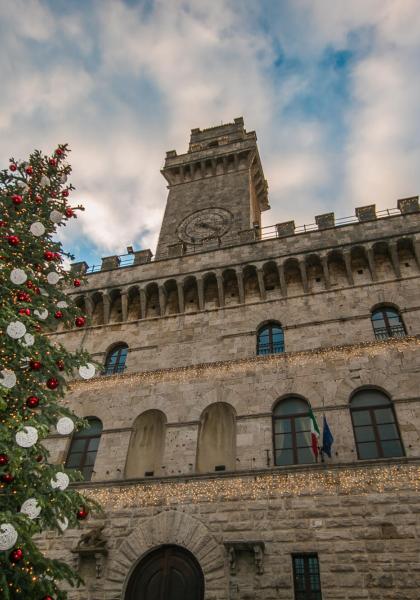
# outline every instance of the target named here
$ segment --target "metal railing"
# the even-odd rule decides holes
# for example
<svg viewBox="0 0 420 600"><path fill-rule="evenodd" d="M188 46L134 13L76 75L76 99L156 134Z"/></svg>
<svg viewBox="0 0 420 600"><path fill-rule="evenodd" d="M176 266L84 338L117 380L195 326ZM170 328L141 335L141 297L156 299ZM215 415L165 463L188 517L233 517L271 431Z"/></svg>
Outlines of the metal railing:
<svg viewBox="0 0 420 600"><path fill-rule="evenodd" d="M394 325L396 326L391 326L380 328L374 328L374 332L376 340L383 340L395 337L400 338L404 337L407 335L403 325Z"/></svg>
<svg viewBox="0 0 420 600"><path fill-rule="evenodd" d="M117 364L113 365L110 365L104 368L101 373L102 376L107 376L122 373L124 372L126 368L126 364Z"/></svg>
<svg viewBox="0 0 420 600"><path fill-rule="evenodd" d="M282 342L274 342L276 343L258 344L257 349L257 355L266 355L270 354L283 353L285 349L284 347L284 343Z"/></svg>
<svg viewBox="0 0 420 600"><path fill-rule="evenodd" d="M189 255L206 250L210 250L240 244L246 242L260 241L285 237L279 234L277 225L271 225L262 228L256 227L253 229L243 231L233 235L210 239L196 244L188 244L183 251L181 255ZM322 231L316 223L312 223L296 226L292 235L316 231ZM132 266L135 258L135 254L131 253L118 256L118 268L122 268ZM334 228L361 222L357 216L353 215L352 216L335 219ZM397 208L392 208L376 211L376 217L378 219L399 215L402 212ZM102 269L102 265L92 265L86 270L86 274L100 272Z"/></svg>

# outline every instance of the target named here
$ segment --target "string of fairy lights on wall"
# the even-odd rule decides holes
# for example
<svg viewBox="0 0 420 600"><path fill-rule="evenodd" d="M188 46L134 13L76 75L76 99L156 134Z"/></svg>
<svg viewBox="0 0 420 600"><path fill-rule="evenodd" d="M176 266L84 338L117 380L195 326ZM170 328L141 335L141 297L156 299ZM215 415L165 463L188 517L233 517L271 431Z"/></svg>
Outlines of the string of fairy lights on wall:
<svg viewBox="0 0 420 600"><path fill-rule="evenodd" d="M169 381L188 382L195 378L220 376L244 373L256 367L263 369L283 368L287 366L303 366L308 363L314 364L314 361L335 360L365 357L373 357L391 350L401 353L408 350L413 350L420 345L420 337L412 336L408 337L348 345L327 347L295 352L291 352L226 361L213 362L181 367L168 368L157 370L114 375L84 380L73 381L70 385L70 391L82 390L87 391L107 388L122 384L130 386L137 386L141 383L155 383L164 380Z"/></svg>
<svg viewBox="0 0 420 600"><path fill-rule="evenodd" d="M331 468L325 467L321 470L302 470L298 472L273 472L256 475L193 479L188 481L160 480L156 482L146 482L98 487L89 487L84 489L84 493L100 503L107 510L118 510L132 507L159 506L176 506L183 503L193 503L233 501L251 501L276 499L289 496L341 495L393 492L402 490L420 492L420 464L401 464L389 465L341 468Z"/></svg>

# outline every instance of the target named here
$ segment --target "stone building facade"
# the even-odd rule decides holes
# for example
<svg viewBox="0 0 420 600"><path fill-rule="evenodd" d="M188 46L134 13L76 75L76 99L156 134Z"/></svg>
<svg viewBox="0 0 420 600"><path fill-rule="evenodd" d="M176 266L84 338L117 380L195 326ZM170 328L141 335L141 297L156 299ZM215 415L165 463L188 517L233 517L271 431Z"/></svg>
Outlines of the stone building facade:
<svg viewBox="0 0 420 600"><path fill-rule="evenodd" d="M79 485L104 504L104 515L85 523L86 529L103 525L101 549L76 547L81 532L69 529L61 539L52 534L45 542L48 551L78 562L86 586L70 593L73 599L108 600L221 600L236 599L293 600L420 599L420 585L420 360L419 335L420 215L417 197L398 200L398 208L377 213L374 205L356 209L355 217L336 221L333 212L315 217L315 225L297 228L292 221L261 229L260 212L269 208L267 188L253 132L245 132L243 120L205 130L193 129L187 153L168 152L163 172L169 191L155 260L149 250L135 251L125 258L105 257L100 268L88 273L83 286L70 292L91 320L84 330L57 331L52 336L70 349L88 348L105 373L88 381L75 380L66 401L79 415L100 420L90 459L75 450L76 438L52 435L49 444L55 462L85 461L87 481ZM325 416L334 438L331 456L315 457L310 447L310 407L321 428ZM74 273L86 272L86 263L76 263Z"/></svg>

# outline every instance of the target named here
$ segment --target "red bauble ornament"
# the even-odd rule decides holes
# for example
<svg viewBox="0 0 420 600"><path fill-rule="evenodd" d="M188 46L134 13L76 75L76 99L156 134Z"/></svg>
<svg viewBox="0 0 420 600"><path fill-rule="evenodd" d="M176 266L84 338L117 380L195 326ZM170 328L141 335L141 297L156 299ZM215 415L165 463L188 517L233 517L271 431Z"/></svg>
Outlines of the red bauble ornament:
<svg viewBox="0 0 420 600"><path fill-rule="evenodd" d="M11 163L9 167L12 172L15 172L17 169L17 165L15 163Z"/></svg>
<svg viewBox="0 0 420 600"><path fill-rule="evenodd" d="M60 253L56 252L54 254L54 260L58 261L61 260L61 256Z"/></svg>
<svg viewBox="0 0 420 600"><path fill-rule="evenodd" d="M43 200L41 196L40 195L36 195L34 199L35 203L37 204L41 204Z"/></svg>
<svg viewBox="0 0 420 600"><path fill-rule="evenodd" d="M36 396L29 396L26 401L26 405L30 408L36 408L39 404L39 398Z"/></svg>
<svg viewBox="0 0 420 600"><path fill-rule="evenodd" d="M48 596L45 596L41 599L44 600L54 600L51 596L47 595Z"/></svg>
<svg viewBox="0 0 420 600"><path fill-rule="evenodd" d="M51 378L47 380L46 384L49 389L54 390L59 386L59 381L55 378Z"/></svg>
<svg viewBox="0 0 420 600"><path fill-rule="evenodd" d="M79 328L84 326L86 322L86 319L83 317L76 317L75 322L76 327L80 327Z"/></svg>
<svg viewBox="0 0 420 600"><path fill-rule="evenodd" d="M85 507L80 507L76 514L77 518L77 519L82 520L86 519L88 515L88 509Z"/></svg>
<svg viewBox="0 0 420 600"><path fill-rule="evenodd" d="M69 190L66 189L62 191L62 196L64 197L68 197L69 195Z"/></svg>
<svg viewBox="0 0 420 600"><path fill-rule="evenodd" d="M28 308L22 308L18 310L19 314L24 315L25 315L29 316L31 313L30 309Z"/></svg>
<svg viewBox="0 0 420 600"><path fill-rule="evenodd" d="M37 288L34 288L35 293L38 295L42 294L41 293L41 291L39 287L35 287Z"/></svg>
<svg viewBox="0 0 420 600"><path fill-rule="evenodd" d="M69 218L70 218L74 216L74 213L72 208L69 207L65 209L65 215Z"/></svg>
<svg viewBox="0 0 420 600"><path fill-rule="evenodd" d="M35 458L36 461L38 462L42 462L43 458L43 456L41 455L37 455Z"/></svg>
<svg viewBox="0 0 420 600"><path fill-rule="evenodd" d="M20 548L16 548L18 549L12 551L9 556L9 558L12 563L16 563L23 559L23 552Z"/></svg>
<svg viewBox="0 0 420 600"><path fill-rule="evenodd" d="M31 370L40 370L42 366L42 364L40 361L32 359L31 361L30 359L29 365Z"/></svg>
<svg viewBox="0 0 420 600"><path fill-rule="evenodd" d="M9 484L13 482L14 480L14 476L10 473L4 473L1 477L1 481L4 483Z"/></svg>
<svg viewBox="0 0 420 600"><path fill-rule="evenodd" d="M3 453L1 454L0 455L0 466L5 466L9 461L9 456Z"/></svg>
<svg viewBox="0 0 420 600"><path fill-rule="evenodd" d="M41 331L42 328L40 324L36 324L34 327L36 331Z"/></svg>
<svg viewBox="0 0 420 600"><path fill-rule="evenodd" d="M55 254L54 252L47 250L45 250L43 255L46 260L49 261L50 261L54 260Z"/></svg>
<svg viewBox="0 0 420 600"><path fill-rule="evenodd" d="M17 293L17 299L20 301L29 302L31 301L31 297L30 296L27 292L21 291Z"/></svg>
<svg viewBox="0 0 420 600"><path fill-rule="evenodd" d="M62 371L64 370L65 366L64 360L61 359L57 359L56 361L56 365L59 370Z"/></svg>
<svg viewBox="0 0 420 600"><path fill-rule="evenodd" d="M0 227L4 227L6 226L6 222L4 220L0 220Z"/></svg>
<svg viewBox="0 0 420 600"><path fill-rule="evenodd" d="M7 238L9 244L13 246L15 246L19 245L20 241L20 239L18 236L14 235L9 235Z"/></svg>
<svg viewBox="0 0 420 600"><path fill-rule="evenodd" d="M32 288L34 284L33 283L31 280L27 280L26 285L28 288Z"/></svg>
<svg viewBox="0 0 420 600"><path fill-rule="evenodd" d="M74 287L80 287L81 283L82 282L78 279L74 279L73 283Z"/></svg>
<svg viewBox="0 0 420 600"><path fill-rule="evenodd" d="M50 158L49 160L49 164L54 167L58 166L57 165L57 160L54 158Z"/></svg>
<svg viewBox="0 0 420 600"><path fill-rule="evenodd" d="M13 203L16 205L20 205L23 201L23 199L21 195L15 194L11 197Z"/></svg>
<svg viewBox="0 0 420 600"><path fill-rule="evenodd" d="M29 175L32 175L33 173L33 168L30 164L27 168L26 166L25 172Z"/></svg>
<svg viewBox="0 0 420 600"><path fill-rule="evenodd" d="M55 151L55 155L58 156L62 156L63 154L63 150L61 148L57 148Z"/></svg>
<svg viewBox="0 0 420 600"><path fill-rule="evenodd" d="M56 311L54 315L56 319L60 319L63 318L63 312L59 310L57 311Z"/></svg>

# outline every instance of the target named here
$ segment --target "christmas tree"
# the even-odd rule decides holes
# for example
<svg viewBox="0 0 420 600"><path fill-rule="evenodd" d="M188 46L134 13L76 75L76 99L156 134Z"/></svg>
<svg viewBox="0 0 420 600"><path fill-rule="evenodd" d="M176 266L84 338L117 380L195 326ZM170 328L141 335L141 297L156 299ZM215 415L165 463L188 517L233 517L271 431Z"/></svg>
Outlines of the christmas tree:
<svg viewBox="0 0 420 600"><path fill-rule="evenodd" d="M60 145L50 157L36 150L25 163L11 159L9 167L0 172L0 499L0 599L57 600L66 598L66 593L60 589L60 581L74 586L81 581L66 563L45 557L37 545L35 536L51 529L61 533L69 526L74 526L87 517L89 511L99 508L91 501L67 485L82 476L76 472L49 463L47 450L41 442L52 432L67 435L85 424L59 402L66 390L67 382L78 373L85 378L93 377L95 368L85 351L70 353L48 335L61 322L67 327L84 327L85 317L64 292L67 287L82 283L63 268L64 254L60 243L53 239L57 229L75 216L82 206L72 207L68 204L73 187L67 183L71 168L65 161L68 150L67 145Z"/></svg>

